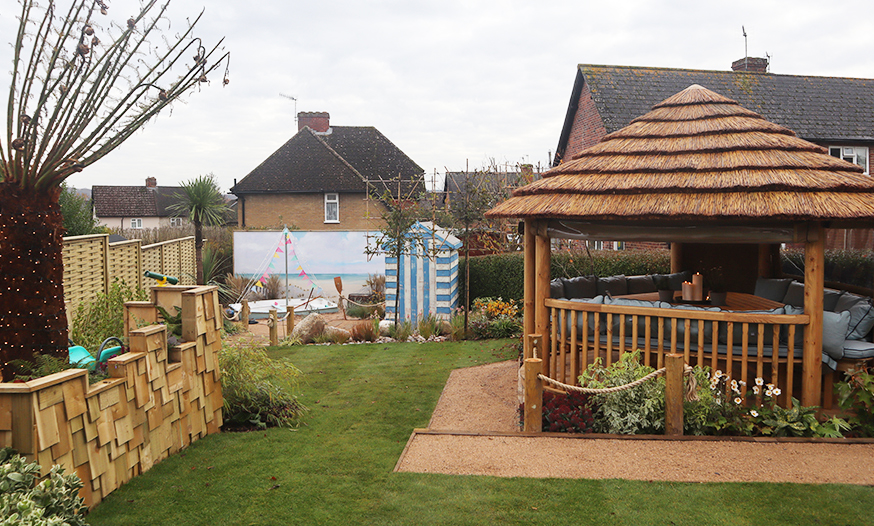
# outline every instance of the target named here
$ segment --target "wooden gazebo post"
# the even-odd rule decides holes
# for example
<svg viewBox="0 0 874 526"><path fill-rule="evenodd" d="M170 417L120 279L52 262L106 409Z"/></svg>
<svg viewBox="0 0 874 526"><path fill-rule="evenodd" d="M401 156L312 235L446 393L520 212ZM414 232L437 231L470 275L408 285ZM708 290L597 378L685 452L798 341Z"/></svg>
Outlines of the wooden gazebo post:
<svg viewBox="0 0 874 526"><path fill-rule="evenodd" d="M547 232L547 224L545 220L535 221L535 260L534 314L535 333L542 334L542 356L538 356L542 361L544 374L549 374L549 367L550 361L548 355L551 349L549 329L549 315L544 301L550 296L550 269L551 263L550 242Z"/></svg>
<svg viewBox="0 0 874 526"><path fill-rule="evenodd" d="M822 223L812 221L808 226L805 247L805 272L804 305L805 314L810 317L810 321L804 330L804 341L802 363L803 376L802 382L801 405L806 406L821 406L822 368L823 306L824 290L824 235Z"/></svg>
<svg viewBox="0 0 874 526"><path fill-rule="evenodd" d="M535 304L534 300L536 276L535 263L536 252L535 247L536 222L532 219L525 219L524 224L524 293L523 316L523 327L524 335L535 334ZM533 358L532 350L529 345L528 339L524 337L524 359Z"/></svg>

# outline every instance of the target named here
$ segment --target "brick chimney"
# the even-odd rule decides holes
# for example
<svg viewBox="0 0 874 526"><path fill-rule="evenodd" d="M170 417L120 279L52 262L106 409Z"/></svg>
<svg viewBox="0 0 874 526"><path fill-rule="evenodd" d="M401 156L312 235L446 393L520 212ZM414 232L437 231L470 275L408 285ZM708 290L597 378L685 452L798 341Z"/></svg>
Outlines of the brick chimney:
<svg viewBox="0 0 874 526"><path fill-rule="evenodd" d="M146 183L146 188L156 188L157 185L155 177L147 177L145 181Z"/></svg>
<svg viewBox="0 0 874 526"><path fill-rule="evenodd" d="M769 63L767 58L747 57L734 61L732 64L732 70L738 72L746 72L767 73Z"/></svg>
<svg viewBox="0 0 874 526"><path fill-rule="evenodd" d="M320 133L328 132L330 126L329 123L330 117L328 112L298 112L298 129L300 132L306 125L314 131Z"/></svg>

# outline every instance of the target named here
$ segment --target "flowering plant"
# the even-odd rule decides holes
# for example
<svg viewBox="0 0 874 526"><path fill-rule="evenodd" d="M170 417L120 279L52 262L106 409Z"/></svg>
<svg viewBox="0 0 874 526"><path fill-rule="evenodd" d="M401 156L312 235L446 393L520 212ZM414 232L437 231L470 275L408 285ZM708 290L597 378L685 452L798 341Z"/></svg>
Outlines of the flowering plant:
<svg viewBox="0 0 874 526"><path fill-rule="evenodd" d="M519 320L519 309L517 303L510 301L504 301L501 297L495 298L484 297L475 299L470 314L470 328L475 338L504 338L516 336L521 332L521 324Z"/></svg>
<svg viewBox="0 0 874 526"><path fill-rule="evenodd" d="M715 434L722 435L769 436L782 437L786 436L807 437L842 437L842 431L849 429L849 425L842 419L836 417L821 423L816 419L816 407L802 407L797 399L791 398L791 408L785 408L776 403L776 398L782 394L780 389L773 384L765 382L763 378L756 378L754 386L744 395L745 382L732 379L718 369L712 376L707 371L705 374L710 383L702 389L709 389L709 398L712 402L709 417L705 425Z"/></svg>

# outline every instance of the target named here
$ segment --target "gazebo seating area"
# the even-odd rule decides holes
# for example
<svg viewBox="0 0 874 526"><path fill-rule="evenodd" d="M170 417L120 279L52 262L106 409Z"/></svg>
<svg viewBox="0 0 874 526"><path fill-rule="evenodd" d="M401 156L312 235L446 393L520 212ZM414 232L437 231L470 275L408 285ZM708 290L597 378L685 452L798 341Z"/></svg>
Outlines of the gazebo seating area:
<svg viewBox="0 0 874 526"><path fill-rule="evenodd" d="M735 310L731 308L621 297L656 292L653 276L619 276L606 278L583 276L569 279L559 278L550 282L551 301L547 301L553 330L550 375L561 381L575 381L580 372L598 356L608 364L617 359L619 353L640 349L646 364L661 367L666 352L681 352L689 363L730 371L735 378L750 382L756 377L763 377L776 384L785 374L788 394L797 385L793 378L799 372L803 354L803 316L803 301L804 285L791 279L758 279L754 297L782 304L766 310ZM874 325L874 309L869 298L838 290L824 289L822 364L827 365L826 374L858 361L874 357L871 329ZM667 275L676 291L680 289L675 284L690 280L691 271ZM702 317L701 313L731 313L732 319L713 320ZM768 316L772 323L766 323L760 315ZM777 315L789 315L779 318L788 323L778 323ZM670 313L653 309L673 309ZM637 310L632 314L629 308L649 310Z"/></svg>
<svg viewBox="0 0 874 526"><path fill-rule="evenodd" d="M759 114L696 84L660 103L622 129L607 135L600 143L544 173L543 178L514 191L513 196L486 213L488 217L523 218L525 247L525 333L541 337L526 339L525 357L532 357L536 340L544 374L566 383L575 382L580 371L597 356L610 363L621 353L641 349L645 363L659 367L666 353L682 353L687 364L699 364L722 370L748 383L760 376L780 387L784 406L795 396L803 405L829 407L834 368L874 355L871 333L874 316L869 298L824 289L824 231L829 228L870 228L874 223L874 180L856 165L828 155L827 149L798 138L792 131L763 119ZM600 241L670 242L673 289L687 279L681 271L688 268L706 275L706 269L723 268L728 307L655 302L652 277L616 276L595 280L593 297L586 299L574 289L593 286L589 277L550 283L552 238ZM781 277L780 246L786 242L804 246L804 285Z"/></svg>

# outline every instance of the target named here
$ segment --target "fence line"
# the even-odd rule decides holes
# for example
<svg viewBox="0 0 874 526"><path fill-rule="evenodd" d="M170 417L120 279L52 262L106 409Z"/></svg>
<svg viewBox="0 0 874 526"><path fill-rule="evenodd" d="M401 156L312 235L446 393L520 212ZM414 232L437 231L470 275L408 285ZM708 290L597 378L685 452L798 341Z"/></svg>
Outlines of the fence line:
<svg viewBox="0 0 874 526"><path fill-rule="evenodd" d="M106 293L114 279L119 279L130 285L146 289L153 284L142 275L147 270L180 278L180 284L193 286L195 273L194 236L143 246L141 240L108 243L109 234L94 235L65 237L63 251L65 301L68 313L74 312L80 303L92 301L101 293Z"/></svg>

